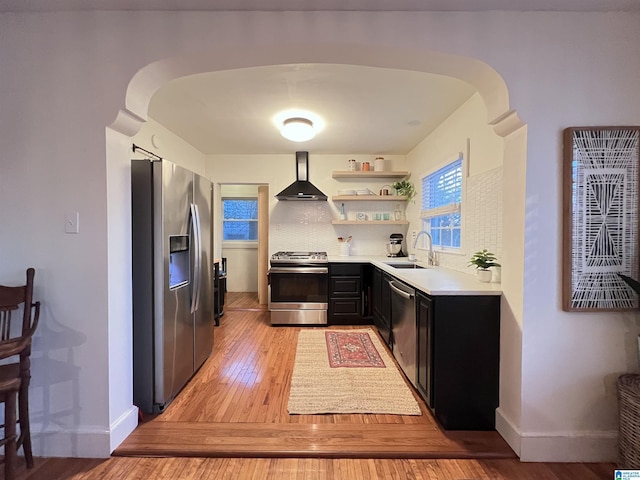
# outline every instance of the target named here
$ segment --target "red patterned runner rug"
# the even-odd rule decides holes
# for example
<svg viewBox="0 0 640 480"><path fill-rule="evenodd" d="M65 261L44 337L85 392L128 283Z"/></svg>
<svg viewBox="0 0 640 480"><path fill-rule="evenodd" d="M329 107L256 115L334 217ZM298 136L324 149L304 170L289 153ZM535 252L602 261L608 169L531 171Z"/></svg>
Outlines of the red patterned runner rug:
<svg viewBox="0 0 640 480"><path fill-rule="evenodd" d="M388 351L372 328L327 330L315 327L307 329L303 328L299 333L289 393L288 410L289 414L360 413L408 415L421 415L421 410L416 399L417 395L406 380Z"/></svg>
<svg viewBox="0 0 640 480"><path fill-rule="evenodd" d="M350 332L326 331L325 335L330 368L347 367L369 367L386 368L384 362L373 344L368 332Z"/></svg>

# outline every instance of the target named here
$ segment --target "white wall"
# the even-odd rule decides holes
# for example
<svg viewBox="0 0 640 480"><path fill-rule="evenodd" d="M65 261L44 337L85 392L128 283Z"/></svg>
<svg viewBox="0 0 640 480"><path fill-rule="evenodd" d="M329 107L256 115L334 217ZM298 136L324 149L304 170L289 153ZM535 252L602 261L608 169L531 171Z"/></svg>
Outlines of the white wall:
<svg viewBox="0 0 640 480"><path fill-rule="evenodd" d="M502 137L498 136L487 122L487 109L480 95L476 93L451 115L407 155L409 169L413 172L412 179L417 189L416 201L410 204L408 211L411 222L408 232L421 231L420 208L420 199L422 194L421 179L426 174L452 161L461 153L467 168L466 189L464 196L462 243L459 253L436 248L439 265L469 273L475 273L467 266L472 253L485 248L494 253L501 261L502 249L502 170L504 143ZM419 248L416 252L418 259L425 257L425 252ZM498 281L499 277L494 271L494 281Z"/></svg>
<svg viewBox="0 0 640 480"><path fill-rule="evenodd" d="M210 178L207 171L207 164L206 157L203 153L156 121L152 119L148 119L142 126L139 132L133 137L132 142L136 145L157 155L164 159L177 164L193 172L205 177ZM138 149L136 152L131 154L133 158L150 158Z"/></svg>
<svg viewBox="0 0 640 480"><path fill-rule="evenodd" d="M640 110L640 97L630 94L631 77L638 77L639 56L622 55L627 48L633 50L640 40L639 15L628 15L618 23L614 14L584 15L568 17L557 15L538 25L537 35L548 42L548 49L529 54L526 65L503 64L501 71L509 84L512 103L527 123L526 183L522 189L505 194L505 206L524 195L526 205L523 242L524 264L522 335L522 415L519 429L524 459L577 460L588 458L614 458L617 423L615 380L620 373L637 370L636 353L619 347L629 344L629 333L638 334L637 314L601 313L566 313L561 310L562 211L561 182L561 131L568 126L637 124ZM525 34L513 25L511 49L520 54L530 41L530 34ZM520 68L522 77L537 77L526 89L512 78ZM512 180L506 170L519 168L505 163L504 183L510 187ZM512 236L514 225L505 223L504 237ZM611 90L611 95L603 95L603 89Z"/></svg>
<svg viewBox="0 0 640 480"><path fill-rule="evenodd" d="M36 266L36 293L43 302L42 325L35 339L32 395L35 450L37 455L106 456L131 426L130 303L127 172L130 155L124 137L136 134L154 90L175 74L278 63L327 62L414 69L454 75L475 84L488 107L487 120L501 130L519 122L507 112L512 107L528 125L506 138L502 181L510 202L504 204L503 289L502 365L500 430L526 460L597 460L614 458L616 419L615 378L619 373L638 370L633 342L639 329L636 314L605 313L585 314L563 312L560 307L561 221L561 132L566 126L636 124L640 114L636 83L640 75L640 16L636 13L472 13L258 12L194 13L172 12L66 12L0 15L0 244L7 253L0 258L0 282L22 280L26 266ZM80 235L64 234L64 211L80 212ZM338 231L322 233L322 244L332 243ZM305 237L301 243L312 247L317 241ZM270 175L267 180L273 185L284 184ZM311 165L312 180L321 181ZM278 219L280 204L271 212ZM277 165L284 173L293 167Z"/></svg>
<svg viewBox="0 0 640 480"><path fill-rule="evenodd" d="M222 250L222 257L227 258L227 277L226 290L229 292L258 292L258 263L257 245L250 246L237 242L233 242L229 245L223 245Z"/></svg>

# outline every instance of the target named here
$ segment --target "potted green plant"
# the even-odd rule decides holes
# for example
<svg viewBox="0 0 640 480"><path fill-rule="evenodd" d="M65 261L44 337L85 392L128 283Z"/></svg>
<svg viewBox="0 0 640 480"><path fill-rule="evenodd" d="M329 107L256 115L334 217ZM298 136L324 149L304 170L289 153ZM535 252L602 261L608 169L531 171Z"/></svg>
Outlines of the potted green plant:
<svg viewBox="0 0 640 480"><path fill-rule="evenodd" d="M496 261L497 259L495 255L484 248L482 251L475 252L470 259L469 266L473 265L477 268L478 279L483 282L490 282L492 277L491 267L500 267L501 265Z"/></svg>
<svg viewBox="0 0 640 480"><path fill-rule="evenodd" d="M397 192L398 195L406 197L408 202L412 200L416 194L415 188L413 184L407 180L403 180L394 183L390 186Z"/></svg>

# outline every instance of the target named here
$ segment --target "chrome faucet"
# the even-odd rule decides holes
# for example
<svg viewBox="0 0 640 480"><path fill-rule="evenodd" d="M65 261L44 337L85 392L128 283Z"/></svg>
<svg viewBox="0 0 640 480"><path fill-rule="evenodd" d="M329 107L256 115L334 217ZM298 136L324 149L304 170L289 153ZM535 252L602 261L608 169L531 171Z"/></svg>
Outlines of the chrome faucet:
<svg viewBox="0 0 640 480"><path fill-rule="evenodd" d="M429 241L429 247L427 257L427 263L432 266L435 265L435 256L433 248L433 242L432 237L429 232L425 230L421 230L415 237L413 245L413 249L415 250L420 236L424 234L428 237Z"/></svg>

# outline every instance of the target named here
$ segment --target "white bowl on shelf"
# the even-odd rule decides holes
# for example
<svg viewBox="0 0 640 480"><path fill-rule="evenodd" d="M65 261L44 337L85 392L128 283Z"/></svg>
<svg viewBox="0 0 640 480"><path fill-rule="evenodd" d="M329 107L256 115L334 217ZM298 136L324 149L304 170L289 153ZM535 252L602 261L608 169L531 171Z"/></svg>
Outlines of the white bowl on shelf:
<svg viewBox="0 0 640 480"><path fill-rule="evenodd" d="M353 195L357 195L357 194L356 190L350 189L340 189L342 190L338 190L338 195L347 196Z"/></svg>

